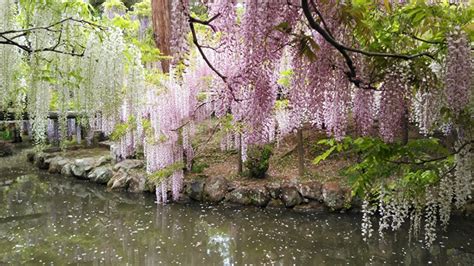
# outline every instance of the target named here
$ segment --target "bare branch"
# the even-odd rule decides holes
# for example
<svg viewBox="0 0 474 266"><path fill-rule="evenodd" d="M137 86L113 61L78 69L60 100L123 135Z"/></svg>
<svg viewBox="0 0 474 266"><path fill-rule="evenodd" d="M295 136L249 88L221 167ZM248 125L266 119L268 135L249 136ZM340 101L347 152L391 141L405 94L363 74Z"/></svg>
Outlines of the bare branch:
<svg viewBox="0 0 474 266"><path fill-rule="evenodd" d="M15 46L28 53L46 52L50 52L74 56L79 56L79 57L84 55L84 51L80 52L62 50L58 49L62 44L62 40L63 31L65 23L70 22L78 23L83 26L89 26L96 29L106 29L102 26L89 21L69 17L54 23L47 26L42 26L15 30L11 30L0 32L0 44L9 45ZM45 31L57 34L57 39L53 46L48 47L38 48L32 48L31 46L22 44L14 40L22 37L26 37L36 31ZM10 35L15 35L11 37Z"/></svg>
<svg viewBox="0 0 474 266"><path fill-rule="evenodd" d="M218 132L219 127L221 123L222 122L218 122L213 128L210 135L205 142L198 145L195 149L195 153L194 157L196 158L201 155L202 150L201 152L200 148L203 147L207 146L207 145L214 136L216 132Z"/></svg>
<svg viewBox="0 0 474 266"><path fill-rule="evenodd" d="M226 83L227 77L220 73L211 63L204 52L201 45L199 43L195 29L193 20L191 16L190 17L190 21L189 23L191 30L193 41L202 57L208 66Z"/></svg>
<svg viewBox="0 0 474 266"><path fill-rule="evenodd" d="M194 23L196 23L212 27L209 23L220 16L220 14L217 14L209 20L207 21L203 21L195 18L191 16L189 16L189 23L192 35L193 41L193 42L197 48L203 59L212 71L221 78L226 85L231 94L234 101L239 101L241 100L237 99L232 88L229 85L227 81L227 77L220 73L212 64L207 57L202 48L203 48L199 43L194 25Z"/></svg>
<svg viewBox="0 0 474 266"><path fill-rule="evenodd" d="M71 17L68 17L52 24L45 26L36 27L24 29L15 30L11 30L0 32L0 36L6 35L14 33L22 33L43 30L54 32L58 32L59 31L53 29L54 27L65 23L69 21L70 21L91 26L91 27L101 29L105 29L106 27L96 24L92 22L80 19L76 19Z"/></svg>

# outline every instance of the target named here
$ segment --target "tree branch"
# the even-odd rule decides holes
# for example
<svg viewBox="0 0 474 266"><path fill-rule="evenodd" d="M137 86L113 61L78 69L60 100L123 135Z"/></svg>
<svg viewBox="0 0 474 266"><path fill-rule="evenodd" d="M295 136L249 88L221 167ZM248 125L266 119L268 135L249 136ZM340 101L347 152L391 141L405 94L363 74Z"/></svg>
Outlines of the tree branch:
<svg viewBox="0 0 474 266"><path fill-rule="evenodd" d="M221 123L222 122L218 122L213 128L210 135L205 142L199 145L195 148L195 153L194 157L196 158L201 155L201 151L200 149L201 147L205 147L214 136L216 132L217 132L219 127Z"/></svg>
<svg viewBox="0 0 474 266"><path fill-rule="evenodd" d="M398 161L394 161L388 160L386 161L392 163L397 164L401 164L418 165L422 165L428 163L434 162L446 159L450 156L460 153L467 145L472 144L474 143L474 141L470 141L465 143L464 144L452 153L448 155L444 156L437 157L429 159L418 159L415 161L402 161L404 160Z"/></svg>
<svg viewBox="0 0 474 266"><path fill-rule="evenodd" d="M68 17L52 24L45 26L34 27L25 29L13 30L9 30L0 32L0 44L9 45L15 46L28 53L45 52L51 52L69 55L74 56L84 56L84 51L78 53L73 50L72 51L68 51L57 49L61 46L62 40L62 36L65 23L70 22L78 23L84 26L86 25L92 28L101 29L106 29L102 26L89 21ZM35 49L28 45L24 45L14 40L21 37L25 37L36 31L45 31L54 33L58 34L56 43L50 47L36 48ZM8 36L14 34L16 35L10 37ZM59 25L59 29L55 28Z"/></svg>
<svg viewBox="0 0 474 266"><path fill-rule="evenodd" d="M319 10L316 6L314 2L315 1L311 1L311 3L313 7L313 8L321 21L325 29L329 35L333 38L334 38L334 37L331 32L327 24L326 23L324 18Z"/></svg>
<svg viewBox="0 0 474 266"><path fill-rule="evenodd" d="M189 16L189 23L192 35L193 42L197 48L202 57L208 66L214 73L220 77L227 86L231 94L234 101L239 101L241 100L237 99L232 89L228 84L227 81L227 77L222 74L215 68L207 57L202 48L203 48L199 43L194 25L194 23L196 23L212 27L211 22L220 16L220 14L217 14L209 20L207 21L203 21L195 18L190 15Z"/></svg>
<svg viewBox="0 0 474 266"><path fill-rule="evenodd" d="M189 25L190 25L193 41L202 57L208 66L226 83L227 77L220 73L211 63L204 52L201 45L199 43L195 29L194 24L194 23L191 16L190 15Z"/></svg>
<svg viewBox="0 0 474 266"><path fill-rule="evenodd" d="M14 33L22 33L43 30L54 32L59 32L56 30L52 30L55 26L63 24L69 21L70 21L82 24L86 24L94 28L105 29L106 27L99 25L89 21L76 19L71 17L69 17L54 23L47 26L42 26L24 29L16 30L11 30L0 32L0 36L6 35Z"/></svg>
<svg viewBox="0 0 474 266"><path fill-rule="evenodd" d="M352 52L361 54L366 56L375 57L395 58L399 59L408 60L414 59L420 57L426 56L435 59L430 53L425 52L414 54L398 54L379 52L366 51L346 46L333 38L330 33L321 27L315 20L310 9L308 0L302 0L302 6L303 12L308 21L311 28L315 30L329 43L336 49L339 51L344 58L349 70L346 74L351 82L358 87L362 86L363 81L357 78L356 68L348 52ZM313 0L311 0L313 7L318 14L319 12L316 5ZM371 85L365 84L366 85L370 86Z"/></svg>
<svg viewBox="0 0 474 266"><path fill-rule="evenodd" d="M220 16L220 13L217 14L211 18L209 20L205 21L195 18L191 16L189 16L189 19L191 23L195 23L200 24L211 27L211 29L215 32L216 30L214 26L210 24L210 23L216 19Z"/></svg>
<svg viewBox="0 0 474 266"><path fill-rule="evenodd" d="M414 39L415 40L426 43L436 45L444 45L447 43L440 41L436 41L423 39L419 37L416 36L416 35L408 33L402 33Z"/></svg>

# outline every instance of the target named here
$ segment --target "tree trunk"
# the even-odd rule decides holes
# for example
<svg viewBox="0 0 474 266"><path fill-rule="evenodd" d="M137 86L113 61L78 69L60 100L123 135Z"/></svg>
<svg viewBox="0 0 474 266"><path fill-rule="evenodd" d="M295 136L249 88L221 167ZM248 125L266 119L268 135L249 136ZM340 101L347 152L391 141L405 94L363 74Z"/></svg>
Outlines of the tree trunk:
<svg viewBox="0 0 474 266"><path fill-rule="evenodd" d="M16 124L13 124L12 133L12 142L14 143L18 143L22 142L21 134L21 130L18 128Z"/></svg>
<svg viewBox="0 0 474 266"><path fill-rule="evenodd" d="M303 129L301 128L300 127L297 131L297 140L298 160L298 172L300 177L302 177L303 176L305 172L304 159L304 146L303 139L304 141L303 134Z"/></svg>
<svg viewBox="0 0 474 266"><path fill-rule="evenodd" d="M402 144L405 145L408 143L409 137L409 112L407 107L405 105L404 112L402 130L403 130L402 135Z"/></svg>
<svg viewBox="0 0 474 266"><path fill-rule="evenodd" d="M239 142L238 157L238 173L240 176L243 172L243 168L242 153L242 135L239 133L237 137L239 138Z"/></svg>
<svg viewBox="0 0 474 266"><path fill-rule="evenodd" d="M157 47L160 51L162 55L167 56L171 56L171 49L170 45L171 33L171 0L152 0L152 21L154 33L154 39ZM168 73L170 69L170 60L166 59L161 61L162 68L163 72Z"/></svg>

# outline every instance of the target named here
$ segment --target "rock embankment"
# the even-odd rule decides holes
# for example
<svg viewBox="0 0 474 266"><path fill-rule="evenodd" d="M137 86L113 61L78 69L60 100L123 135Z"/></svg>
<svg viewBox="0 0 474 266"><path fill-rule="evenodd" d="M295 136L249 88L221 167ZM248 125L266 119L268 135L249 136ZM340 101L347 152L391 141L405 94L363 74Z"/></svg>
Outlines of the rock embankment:
<svg viewBox="0 0 474 266"><path fill-rule="evenodd" d="M11 156L13 153L13 146L9 143L1 141L0 142L0 157L4 157Z"/></svg>
<svg viewBox="0 0 474 266"><path fill-rule="evenodd" d="M334 182L322 183L317 181L295 182L272 182L248 183L236 181L230 181L224 177L218 176L185 179L181 202L198 201L213 204L221 203L272 208L285 208L303 212L311 212L359 210L359 204L352 198L349 190ZM106 155L101 155L79 158L72 158L58 152L52 153L32 153L27 154L28 160L40 169L46 170L52 174L59 174L106 185L109 190L121 190L135 193L144 192L154 192L155 186L147 179L143 161L139 160L125 160L114 164L111 157Z"/></svg>
<svg viewBox="0 0 474 266"><path fill-rule="evenodd" d="M131 192L141 192L154 190L153 186L147 182L146 175L143 169L143 161L139 160L126 160L114 165L110 156L96 156L80 158L72 158L64 157L57 153L35 153L31 152L27 154L27 159L40 169L47 170L52 174L60 174L64 176L71 176L80 179L102 184L106 184L111 190L123 190Z"/></svg>

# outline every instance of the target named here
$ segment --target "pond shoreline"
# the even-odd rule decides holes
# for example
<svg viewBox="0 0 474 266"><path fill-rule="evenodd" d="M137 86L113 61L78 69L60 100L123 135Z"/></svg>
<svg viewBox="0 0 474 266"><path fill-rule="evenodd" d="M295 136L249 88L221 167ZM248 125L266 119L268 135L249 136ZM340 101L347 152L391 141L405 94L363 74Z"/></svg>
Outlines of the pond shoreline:
<svg viewBox="0 0 474 266"><path fill-rule="evenodd" d="M222 204L252 206L263 208L276 208L307 213L317 212L359 213L361 208L361 202L357 197L352 197L350 189L342 187L338 182L331 182L323 183L316 181L285 181L279 182L262 180L246 182L231 180L221 176L186 176L183 185L181 196L177 203L200 202L211 204ZM120 162L114 162L106 149L103 147L95 150L92 154L81 154L81 151L89 151L83 148L76 149L76 154L69 151L63 152L56 150L37 152L31 151L27 153L27 160L39 169L47 171L51 174L59 174L107 186L108 191L125 191L131 193L155 193L155 185L147 179L143 160L127 159ZM473 216L474 212L474 205L472 200L465 208L455 213L457 215Z"/></svg>

